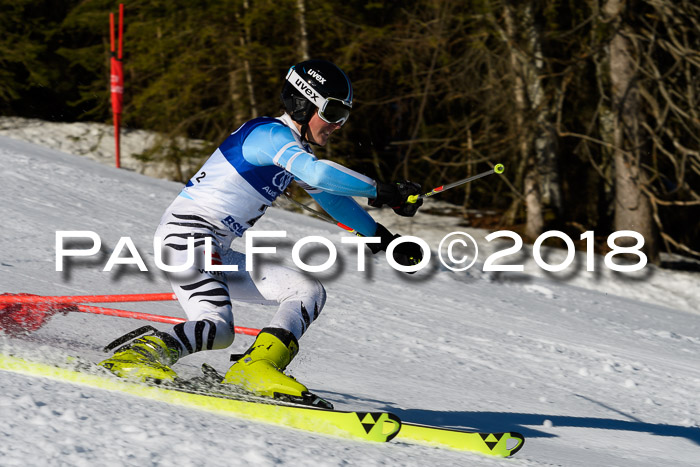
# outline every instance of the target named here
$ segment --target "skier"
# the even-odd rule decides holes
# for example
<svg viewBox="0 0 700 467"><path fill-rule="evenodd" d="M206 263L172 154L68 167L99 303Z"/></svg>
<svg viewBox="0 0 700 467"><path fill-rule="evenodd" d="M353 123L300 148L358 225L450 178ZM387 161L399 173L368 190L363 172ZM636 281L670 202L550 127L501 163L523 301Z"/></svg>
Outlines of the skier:
<svg viewBox="0 0 700 467"><path fill-rule="evenodd" d="M166 331L138 337L100 364L119 376L138 379L173 380L177 375L170 367L181 358L198 351L227 348L235 340L231 300L278 305L278 311L242 357L230 367L223 381L263 396L302 400L309 394L305 385L282 373L300 349L298 341L323 309L327 294L320 282L284 266L265 264L250 272L245 271L245 255L230 248L231 242L255 223L294 179L329 215L365 236L379 237L382 242L368 245L374 254L384 250L397 235L393 235L355 202L351 196L367 197L370 205L376 207L388 205L400 216L413 216L422 202L408 203L406 198L420 193L420 185L407 181L386 185L329 160L317 160L310 144L324 146L333 132L341 128L350 115L354 91L346 74L333 63L322 60L307 60L289 68L281 95L286 112L279 118L256 118L244 124L227 138L186 185L164 214L155 234L162 239L165 264L180 265L186 263L188 239L194 240L195 264L186 271L167 273L174 291L189 320ZM417 244L406 242L395 247L394 258L399 264L413 265L422 261L422 250ZM238 272L207 271L203 266L206 241L211 241L213 264L238 265Z"/></svg>

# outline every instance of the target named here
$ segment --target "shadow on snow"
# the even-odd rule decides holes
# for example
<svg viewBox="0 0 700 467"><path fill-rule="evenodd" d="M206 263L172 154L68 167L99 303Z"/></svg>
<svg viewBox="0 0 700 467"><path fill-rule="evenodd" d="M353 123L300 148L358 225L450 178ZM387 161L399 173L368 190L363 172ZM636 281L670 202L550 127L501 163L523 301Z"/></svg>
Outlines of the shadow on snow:
<svg viewBox="0 0 700 467"><path fill-rule="evenodd" d="M655 435L686 438L700 447L700 428L674 425L648 423L639 421L630 421L607 418L539 414L535 413L479 412L457 411L453 412L416 409L401 409L394 407L386 408L400 417L402 421L422 424L443 426L485 432L517 431L526 437L537 438L556 437L556 435L538 430L532 427L542 426L545 420L550 420L554 427L569 427L613 430L646 433Z"/></svg>

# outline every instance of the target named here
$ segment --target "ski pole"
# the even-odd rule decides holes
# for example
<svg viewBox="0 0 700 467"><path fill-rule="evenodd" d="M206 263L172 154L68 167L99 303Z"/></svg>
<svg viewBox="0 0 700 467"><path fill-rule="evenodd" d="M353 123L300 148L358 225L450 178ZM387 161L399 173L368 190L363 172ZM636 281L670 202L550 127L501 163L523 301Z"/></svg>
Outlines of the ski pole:
<svg viewBox="0 0 700 467"><path fill-rule="evenodd" d="M309 212L314 216L323 221L333 224L342 229L354 234L358 236L365 236L356 231L356 230L337 221L329 215L318 211L295 200L288 194L284 192L284 195L287 199L289 201L305 210Z"/></svg>
<svg viewBox="0 0 700 467"><path fill-rule="evenodd" d="M499 163L494 166L494 168L476 175L445 185L437 187L427 193L420 195L412 195L407 198L407 203L416 203L418 199L430 197L447 190L470 182L494 173L500 174L504 172L504 165ZM338 222L330 216L307 206L295 200L288 194L284 193L285 197L294 204L311 213L316 217L329 223L333 224L350 233L360 236L364 236L353 228Z"/></svg>
<svg viewBox="0 0 700 467"><path fill-rule="evenodd" d="M445 185L440 186L435 188L429 192L421 195L412 195L407 198L407 203L416 203L420 199L430 197L447 190L470 182L494 173L500 174L504 172L504 165L499 163L494 166L494 168L476 175Z"/></svg>

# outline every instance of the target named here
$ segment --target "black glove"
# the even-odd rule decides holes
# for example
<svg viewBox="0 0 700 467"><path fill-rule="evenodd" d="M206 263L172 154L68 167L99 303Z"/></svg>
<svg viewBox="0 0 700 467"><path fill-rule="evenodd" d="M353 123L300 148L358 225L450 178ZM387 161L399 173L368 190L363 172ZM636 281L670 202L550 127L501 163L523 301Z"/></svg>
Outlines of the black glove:
<svg viewBox="0 0 700 467"><path fill-rule="evenodd" d="M422 248L417 243L409 242L405 242L395 246L393 253L394 260L399 264L405 266L413 266L421 262L423 258ZM396 238L400 237L400 235L391 233L382 225L377 222L377 229L374 235L376 237L380 237L381 243L368 243L367 245L374 255L381 251L385 251L389 244ZM407 273L412 275L416 271L412 271Z"/></svg>
<svg viewBox="0 0 700 467"><path fill-rule="evenodd" d="M421 185L417 183L411 182L407 180L391 184L377 183L377 198L367 200L369 205L375 207L380 207L384 205L388 205L398 214L405 217L410 217L414 216L418 209L423 203L423 199L419 197L415 203L411 203L407 201L409 196L421 195Z"/></svg>

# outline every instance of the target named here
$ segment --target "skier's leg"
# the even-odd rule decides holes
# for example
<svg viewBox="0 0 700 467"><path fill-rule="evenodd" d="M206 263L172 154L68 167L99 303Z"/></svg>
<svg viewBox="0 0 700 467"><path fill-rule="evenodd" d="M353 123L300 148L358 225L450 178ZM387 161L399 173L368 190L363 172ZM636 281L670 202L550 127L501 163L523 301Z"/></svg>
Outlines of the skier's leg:
<svg viewBox="0 0 700 467"><path fill-rule="evenodd" d="M318 317L326 301L326 293L324 287L319 281L287 267L271 264L264 264L251 273L246 272L243 267L239 266L239 273L227 273L227 283L231 298L235 301L271 305L278 305L278 310L267 327L283 329L291 333L298 340ZM230 251L225 258L227 264L245 264L245 257L242 253Z"/></svg>
<svg viewBox="0 0 700 467"><path fill-rule="evenodd" d="M238 266L239 272L206 272L201 264L182 273L167 273L173 289L188 317L188 321L174 326L168 333L182 345L181 357L197 351L226 348L232 344L234 337L234 321L230 296L235 301L278 306L278 310L268 327L281 329L292 334L297 341L319 315L326 301L325 290L319 281L309 278L294 270L276 265L263 265L252 275L245 271L245 255L229 249L223 256L220 249L214 249L213 261ZM195 248L195 257L204 258L204 246ZM177 257L172 264L180 264L186 260L178 255L172 255Z"/></svg>
<svg viewBox="0 0 700 467"><path fill-rule="evenodd" d="M118 349L112 357L100 363L119 376L143 379L147 378L172 379L177 375L169 368L179 359L196 351L226 348L234 341L233 317L226 279L223 272L205 271L204 259L205 239L211 238L213 246L213 262L218 263L222 249L212 232L204 228L186 228L178 222L162 223L155 234L163 239L162 251L164 263L170 265L186 264L188 239L194 238L194 264L184 271L166 273L173 289L188 317L188 321L178 324L163 332L157 331L150 335L139 338L127 345Z"/></svg>
<svg viewBox="0 0 700 467"><path fill-rule="evenodd" d="M230 264L223 260L224 248L210 229L190 227L184 233L179 223L167 223L159 227L156 235L164 239L162 249L165 263L171 265L183 265L187 260L187 242L194 236L194 264L183 272L166 272L172 288L189 321L175 325L165 332L179 344L179 358L199 351L228 348L234 340L234 320L226 275L224 271L207 271L205 267L205 242L210 241L212 245L212 265ZM228 257L233 261L236 257Z"/></svg>
<svg viewBox="0 0 700 467"><path fill-rule="evenodd" d="M220 272L205 271L203 267L196 267L182 273L168 273L172 288L176 295L187 316L188 321L175 325L165 332L180 344L180 358L195 352L203 350L223 349L231 345L234 339L234 328L232 307L228 287L225 276ZM204 254L197 248L194 255Z"/></svg>

